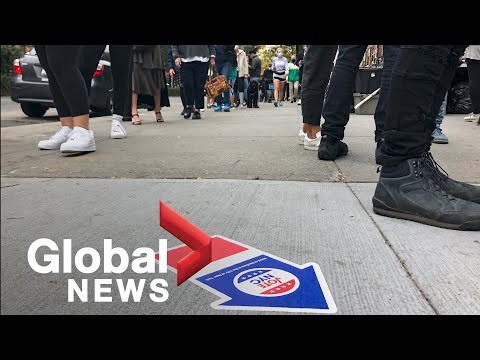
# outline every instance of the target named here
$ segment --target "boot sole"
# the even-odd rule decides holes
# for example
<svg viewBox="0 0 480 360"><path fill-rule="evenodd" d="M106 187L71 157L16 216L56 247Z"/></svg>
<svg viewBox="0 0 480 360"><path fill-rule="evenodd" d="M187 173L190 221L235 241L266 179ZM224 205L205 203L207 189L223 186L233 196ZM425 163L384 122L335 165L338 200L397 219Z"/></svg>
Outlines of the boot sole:
<svg viewBox="0 0 480 360"><path fill-rule="evenodd" d="M321 160L333 161L338 158L344 156L346 156L348 153L348 146L347 149L345 153L341 153L334 156L329 152L318 152L318 158Z"/></svg>
<svg viewBox="0 0 480 360"><path fill-rule="evenodd" d="M423 217L418 215L412 214L407 213L392 209L387 206L381 201L373 197L373 211L377 214L393 218L398 218L417 222L429 225L448 229L466 231L476 231L480 230L480 221L467 222L462 224L454 224L442 222Z"/></svg>

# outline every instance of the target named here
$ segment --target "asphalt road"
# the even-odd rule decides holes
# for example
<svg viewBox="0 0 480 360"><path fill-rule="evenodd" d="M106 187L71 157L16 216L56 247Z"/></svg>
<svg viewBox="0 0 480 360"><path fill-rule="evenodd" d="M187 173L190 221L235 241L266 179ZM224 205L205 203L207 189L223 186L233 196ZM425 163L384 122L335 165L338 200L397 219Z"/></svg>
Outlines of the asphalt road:
<svg viewBox="0 0 480 360"><path fill-rule="evenodd" d="M10 97L1 97L1 115L0 128L8 127L28 125L37 124L41 124L58 121L58 116L56 111L57 110L53 108L48 110L46 114L42 117L29 117L23 113L19 104L11 100ZM96 117L94 114L92 117Z"/></svg>

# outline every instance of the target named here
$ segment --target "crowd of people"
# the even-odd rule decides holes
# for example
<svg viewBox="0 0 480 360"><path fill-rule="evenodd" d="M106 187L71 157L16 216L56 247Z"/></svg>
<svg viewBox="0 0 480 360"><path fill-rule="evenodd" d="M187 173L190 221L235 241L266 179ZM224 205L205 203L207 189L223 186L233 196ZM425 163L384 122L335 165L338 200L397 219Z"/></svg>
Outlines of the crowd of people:
<svg viewBox="0 0 480 360"><path fill-rule="evenodd" d="M348 154L348 145L343 141L345 128L349 120L350 108L355 78L368 45L305 45L301 52L286 59L283 48L278 47L269 67L262 72L261 62L254 48L247 53L237 45L170 45L167 57L168 71L164 67L159 45L111 45L111 61L114 91L111 138L126 138L126 131L120 122L127 116L134 126L143 124L138 113L138 102L151 102L157 123L165 122L160 109L169 105L166 75L167 71L172 85L179 88L183 106L182 115L185 119L200 120L205 107L224 112L246 107L259 108L258 102L273 102L274 107L282 107L285 100L301 105L303 125L298 134L300 144L306 149L317 151L319 160L330 161ZM441 129L445 111L446 95L455 72L462 61L467 61L473 110L464 120L480 122L480 45L384 45L384 58L380 94L374 117L375 160L381 167L379 179L372 201L374 210L377 214L411 220L445 228L464 230L480 230L480 187L452 180L434 159L430 151L432 142L447 143L448 139ZM48 76L50 86L61 124L60 130L49 139L38 143L39 149L58 149L64 153L92 152L96 150L93 133L89 128L88 96L91 78L105 45L36 45L39 59ZM228 90L205 103L204 87L210 77L224 75L228 80Z"/></svg>

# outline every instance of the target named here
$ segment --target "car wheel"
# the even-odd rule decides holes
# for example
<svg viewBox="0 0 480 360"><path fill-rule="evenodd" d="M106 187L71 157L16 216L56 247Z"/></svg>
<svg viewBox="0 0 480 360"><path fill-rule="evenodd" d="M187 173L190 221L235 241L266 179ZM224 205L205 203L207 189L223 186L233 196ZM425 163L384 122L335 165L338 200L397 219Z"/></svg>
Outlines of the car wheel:
<svg viewBox="0 0 480 360"><path fill-rule="evenodd" d="M21 108L25 115L26 115L30 117L40 117L44 116L48 109L48 107L43 106L39 104L29 103L21 103Z"/></svg>

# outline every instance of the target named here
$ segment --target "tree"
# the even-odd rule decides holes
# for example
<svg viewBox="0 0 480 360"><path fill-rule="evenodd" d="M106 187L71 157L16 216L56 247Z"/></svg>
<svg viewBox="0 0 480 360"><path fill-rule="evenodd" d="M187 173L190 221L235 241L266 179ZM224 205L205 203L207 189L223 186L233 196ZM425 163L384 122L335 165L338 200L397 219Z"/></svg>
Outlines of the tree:
<svg viewBox="0 0 480 360"><path fill-rule="evenodd" d="M262 67L263 69L267 68L269 64L271 64L273 58L276 57L276 50L279 46L283 48L283 56L290 60L291 55L295 53L295 49L296 45L259 45L259 49L258 54L262 61Z"/></svg>

